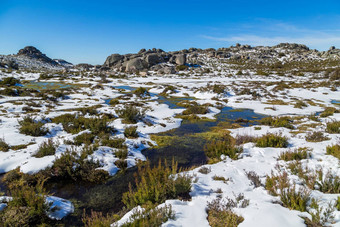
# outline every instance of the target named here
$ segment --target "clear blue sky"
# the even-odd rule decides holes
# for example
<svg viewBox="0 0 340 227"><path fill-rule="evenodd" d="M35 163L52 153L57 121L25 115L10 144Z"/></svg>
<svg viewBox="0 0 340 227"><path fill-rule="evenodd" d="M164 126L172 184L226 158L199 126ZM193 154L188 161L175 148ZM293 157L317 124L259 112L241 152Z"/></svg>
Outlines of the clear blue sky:
<svg viewBox="0 0 340 227"><path fill-rule="evenodd" d="M303 0L270 1L260 0L209 0L183 1L175 0L169 1L159 0L155 1L103 0L84 1L64 0L0 0L0 54L12 54L27 45L33 45L52 58L61 58L76 63L85 62L95 64L102 64L108 55L115 53L127 53L136 52L143 48L160 48L167 51L176 50L193 47L206 48L227 47L236 43L256 45L274 45L280 42L294 42L303 43L314 49L324 50L334 45L340 48L340 0L307 1Z"/></svg>

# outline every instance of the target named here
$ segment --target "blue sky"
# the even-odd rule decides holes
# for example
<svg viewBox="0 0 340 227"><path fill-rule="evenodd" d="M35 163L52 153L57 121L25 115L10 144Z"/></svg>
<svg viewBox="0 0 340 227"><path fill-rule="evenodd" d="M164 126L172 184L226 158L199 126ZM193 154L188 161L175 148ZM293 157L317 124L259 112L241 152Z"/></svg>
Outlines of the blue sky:
<svg viewBox="0 0 340 227"><path fill-rule="evenodd" d="M213 0L180 1L176 0L168 1L160 0L156 1L102 0L91 1L57 0L0 0L0 54L12 54L27 45L33 45L52 58L62 58L73 63L85 62L95 64L102 64L108 55L115 53L126 53L137 52L142 48L160 48L167 51L183 49L192 47L205 48L227 47L236 43L256 45L273 45L283 42L292 42L303 43L312 48L325 50L334 45L340 48L340 1L331 0L317 1L312 0L302 1L230 0L221 1Z"/></svg>

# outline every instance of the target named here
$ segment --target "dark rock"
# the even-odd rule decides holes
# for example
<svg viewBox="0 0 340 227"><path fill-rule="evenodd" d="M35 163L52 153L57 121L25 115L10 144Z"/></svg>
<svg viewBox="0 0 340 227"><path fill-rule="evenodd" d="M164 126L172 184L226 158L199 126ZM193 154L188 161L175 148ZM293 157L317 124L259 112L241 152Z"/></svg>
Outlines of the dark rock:
<svg viewBox="0 0 340 227"><path fill-rule="evenodd" d="M157 64L164 62L164 60L162 56L158 54L150 54L146 56L145 59L145 60L149 67L150 67Z"/></svg>
<svg viewBox="0 0 340 227"><path fill-rule="evenodd" d="M147 63L143 60L140 58L135 58L131 60L130 60L126 63L126 67L125 71L130 72L134 72L139 71L145 69L146 69L147 65Z"/></svg>
<svg viewBox="0 0 340 227"><path fill-rule="evenodd" d="M53 65L57 65L58 63L53 60L45 55L46 54L43 54L36 48L32 46L28 46L24 48L19 50L20 51L16 54L20 56L25 56L31 58L39 60Z"/></svg>
<svg viewBox="0 0 340 227"><path fill-rule="evenodd" d="M113 54L108 57L107 58L104 64L104 66L109 67L111 67L115 65L119 62L124 59L124 56L119 54Z"/></svg>

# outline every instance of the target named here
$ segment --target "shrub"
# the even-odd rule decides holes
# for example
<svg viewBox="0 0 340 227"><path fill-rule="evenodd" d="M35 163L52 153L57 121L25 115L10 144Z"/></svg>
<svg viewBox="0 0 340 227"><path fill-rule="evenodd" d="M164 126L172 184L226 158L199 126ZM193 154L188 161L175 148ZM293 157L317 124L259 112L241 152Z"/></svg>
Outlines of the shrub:
<svg viewBox="0 0 340 227"><path fill-rule="evenodd" d="M337 158L340 159L340 144L335 144L337 145L327 146L326 148L326 152L328 155L332 155Z"/></svg>
<svg viewBox="0 0 340 227"><path fill-rule="evenodd" d="M319 180L316 182L318 190L324 193L337 194L339 194L340 192L340 177L336 175L331 173L332 172L327 172L325 176L323 176L323 173L321 169L319 172Z"/></svg>
<svg viewBox="0 0 340 227"><path fill-rule="evenodd" d="M0 138L0 151L7 152L10 148L10 147L5 141L3 138Z"/></svg>
<svg viewBox="0 0 340 227"><path fill-rule="evenodd" d="M228 134L226 134L220 138L213 139L213 140L205 145L204 150L207 157L213 160L219 160L221 159L221 155L225 155L229 157L234 160L238 158L239 154L243 152L243 150L241 147L237 147L235 139Z"/></svg>
<svg viewBox="0 0 340 227"><path fill-rule="evenodd" d="M280 192L280 199L285 207L289 208L290 209L297 210L303 212L307 211L307 203L309 202L310 198L310 192L305 189L300 188L297 192L296 190L296 185L290 186Z"/></svg>
<svg viewBox="0 0 340 227"><path fill-rule="evenodd" d="M211 202L208 202L207 208L206 211L208 215L208 217L207 218L210 226L215 227L223 226L228 227L235 227L237 226L244 221L243 217L239 216L232 211L232 208L236 205L230 205L237 203L229 200L228 203L226 203L221 202L221 199L216 199Z"/></svg>
<svg viewBox="0 0 340 227"><path fill-rule="evenodd" d="M128 155L128 151L125 147L125 149L119 149L119 150L115 152L115 156L120 159L126 159Z"/></svg>
<svg viewBox="0 0 340 227"><path fill-rule="evenodd" d="M216 175L212 177L213 180L218 181L224 181L222 182L227 183L229 181L229 177L227 180L225 177L221 176L218 176Z"/></svg>
<svg viewBox="0 0 340 227"><path fill-rule="evenodd" d="M134 211L127 222L121 225L121 227L127 227L138 226L143 227L156 226L160 226L164 223L168 221L170 219L175 219L175 215L172 209L171 205L164 205L166 206L160 208L146 209L142 211L136 210Z"/></svg>
<svg viewBox="0 0 340 227"><path fill-rule="evenodd" d="M110 139L109 138L101 140L102 146L106 146L114 148L122 149L125 148L124 141L125 143L125 139L123 138L118 138Z"/></svg>
<svg viewBox="0 0 340 227"><path fill-rule="evenodd" d="M271 147L280 148L284 148L288 146L288 141L287 137L283 136L279 135L281 134L276 134L268 133L260 137L256 140L256 146L259 147Z"/></svg>
<svg viewBox="0 0 340 227"><path fill-rule="evenodd" d="M125 171L127 168L128 167L127 162L128 161L120 159L114 162L116 163L114 163L120 170Z"/></svg>
<svg viewBox="0 0 340 227"><path fill-rule="evenodd" d="M153 204L158 204L162 203L167 199L175 199L181 196L190 196L188 194L191 190L191 177L185 174L179 174L175 175L177 172L177 164L173 160L171 168L167 166L166 161L163 167L160 160L158 166L151 168L148 161L143 169L141 165L138 166L138 174L136 177L136 187L137 188L133 189L131 183L129 186L129 191L123 194L123 202L129 209L134 207L138 205Z"/></svg>
<svg viewBox="0 0 340 227"><path fill-rule="evenodd" d="M13 188L10 188L9 193L13 199L8 202L7 206L4 211L0 213L0 219L1 223L5 226L36 226L44 224L48 221L47 212L51 206L45 202L45 198L47 194L43 187L44 181L39 181L36 186L30 186L26 184L21 185Z"/></svg>
<svg viewBox="0 0 340 227"><path fill-rule="evenodd" d="M24 120L19 121L19 125L21 126L19 130L20 133L33 136L43 136L47 134L48 132L48 130L42 126L44 126L44 123L39 121L37 121L33 118L29 116L26 116L22 119Z"/></svg>
<svg viewBox="0 0 340 227"><path fill-rule="evenodd" d="M85 227L109 227L113 223L119 219L119 216L115 215L111 215L107 214L105 217L101 212L96 212L92 210L91 211L91 215L86 215L84 210L82 221Z"/></svg>
<svg viewBox="0 0 340 227"><path fill-rule="evenodd" d="M140 97L150 96L150 95L147 89L142 87L137 88L133 93L137 96Z"/></svg>
<svg viewBox="0 0 340 227"><path fill-rule="evenodd" d="M50 155L54 155L57 148L58 148L59 144L54 142L52 138L51 138L46 141L45 141L41 144L40 145L37 152L33 155L38 158L39 158Z"/></svg>
<svg viewBox="0 0 340 227"><path fill-rule="evenodd" d="M324 136L324 134L320 131L315 131L313 132L309 132L305 137L306 141L311 142L321 142L327 140L331 139L330 138L326 136Z"/></svg>
<svg viewBox="0 0 340 227"><path fill-rule="evenodd" d="M130 127L126 127L124 131L124 136L128 138L138 138L137 126L132 126Z"/></svg>
<svg viewBox="0 0 340 227"><path fill-rule="evenodd" d="M211 172L211 168L209 167L210 168L206 167L202 167L197 171L203 174L207 174Z"/></svg>
<svg viewBox="0 0 340 227"><path fill-rule="evenodd" d="M321 112L320 117L326 117L331 116L335 113L339 113L339 110L335 109L337 108L331 107L326 107L322 113Z"/></svg>
<svg viewBox="0 0 340 227"><path fill-rule="evenodd" d="M176 70L179 71L183 71L188 69L188 66L184 65L178 65L177 67L176 65Z"/></svg>
<svg viewBox="0 0 340 227"><path fill-rule="evenodd" d="M139 110L135 107L131 105L127 105L122 109L120 109L116 110L116 112L120 118L123 118L123 122L128 123L134 124L143 119L144 115L144 113Z"/></svg>
<svg viewBox="0 0 340 227"><path fill-rule="evenodd" d="M95 136L93 133L83 133L79 135L74 138L74 144L79 146L80 145L84 143L84 144L89 145L93 143Z"/></svg>
<svg viewBox="0 0 340 227"><path fill-rule="evenodd" d="M79 132L87 129L89 130L96 135L100 134L101 133L110 133L114 130L112 127L108 127L108 124L107 126L109 120L107 116L98 117L94 118L86 118L81 116L77 117L76 115L72 114L65 114L60 116L59 116L52 119L53 124L54 123L61 123L63 126L63 128L66 132L74 134L79 133Z"/></svg>
<svg viewBox="0 0 340 227"><path fill-rule="evenodd" d="M247 178L252 182L252 186L253 184L255 188L259 187L261 186L261 182L260 178L257 174L256 172L252 171L248 172L246 172Z"/></svg>
<svg viewBox="0 0 340 227"><path fill-rule="evenodd" d="M190 105L187 109L182 112L183 115L198 114L205 114L209 112L207 106L195 105Z"/></svg>
<svg viewBox="0 0 340 227"><path fill-rule="evenodd" d="M89 154L93 153L93 148L89 147L85 147L81 152L80 156L76 152L68 150L65 152L58 158L54 161L53 166L46 170L45 171L47 175L55 180L65 179L66 180L80 181L91 182L95 183L104 181L109 177L108 172L97 168L99 168L100 164L92 159L87 158Z"/></svg>
<svg viewBox="0 0 340 227"><path fill-rule="evenodd" d="M7 78L3 78L0 82L0 85L10 86L14 86L20 82L19 80L13 77L5 77Z"/></svg>
<svg viewBox="0 0 340 227"><path fill-rule="evenodd" d="M301 147L303 148L298 148L293 151L290 150L285 152L281 153L278 158L280 160L289 161L296 160L298 161L303 159L307 159L311 157L310 149L309 149L306 147Z"/></svg>
<svg viewBox="0 0 340 227"><path fill-rule="evenodd" d="M340 121L335 121L327 123L327 126L326 131L329 133L333 134L340 133Z"/></svg>
<svg viewBox="0 0 340 227"><path fill-rule="evenodd" d="M301 108L309 106L304 102L300 100L298 101L294 104L294 108Z"/></svg>
<svg viewBox="0 0 340 227"><path fill-rule="evenodd" d="M237 135L235 139L236 139L236 145L240 145L245 143L254 142L256 141L256 137L248 135Z"/></svg>
<svg viewBox="0 0 340 227"><path fill-rule="evenodd" d="M290 129L294 129L294 126L290 123L292 123L292 120L288 117L265 117L267 118L263 118L260 120L260 124L267 125L274 127L284 127Z"/></svg>
<svg viewBox="0 0 340 227"><path fill-rule="evenodd" d="M119 100L120 99L114 98L116 99L111 99L109 102L110 105L114 106L120 103Z"/></svg>

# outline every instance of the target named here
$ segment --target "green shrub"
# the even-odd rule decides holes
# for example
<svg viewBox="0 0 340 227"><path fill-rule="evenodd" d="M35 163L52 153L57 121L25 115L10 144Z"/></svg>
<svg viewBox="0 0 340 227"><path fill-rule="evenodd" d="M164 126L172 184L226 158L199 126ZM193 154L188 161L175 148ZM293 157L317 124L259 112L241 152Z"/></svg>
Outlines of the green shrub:
<svg viewBox="0 0 340 227"><path fill-rule="evenodd" d="M128 155L128 151L125 147L125 149L119 149L119 150L115 152L115 156L120 159L126 159Z"/></svg>
<svg viewBox="0 0 340 227"><path fill-rule="evenodd" d="M280 148L284 148L288 146L288 138L279 134L276 134L268 133L260 137L256 140L256 146L259 147L271 147Z"/></svg>
<svg viewBox="0 0 340 227"><path fill-rule="evenodd" d="M123 119L123 122L128 123L134 124L143 119L144 115L144 113L140 111L140 110L135 107L131 105L127 105L122 109L120 109L116 110L116 114L117 113L119 117Z"/></svg>
<svg viewBox="0 0 340 227"><path fill-rule="evenodd" d="M323 175L322 170L319 173L319 180L316 182L318 190L324 193L331 194L339 194L340 192L340 177L336 175L331 173L332 172L327 172L325 176L321 176Z"/></svg>
<svg viewBox="0 0 340 227"><path fill-rule="evenodd" d="M226 134L220 138L217 138L212 140L208 143L205 145L204 150L207 157L213 161L220 160L221 156L221 155L225 155L235 160L238 158L239 154L243 152L243 150L241 147L237 147L235 139L228 134Z"/></svg>
<svg viewBox="0 0 340 227"><path fill-rule="evenodd" d="M339 113L339 110L335 109L337 108L331 107L326 107L322 113L321 112L320 117L326 117L331 116L335 113Z"/></svg>
<svg viewBox="0 0 340 227"><path fill-rule="evenodd" d="M53 124L54 123L60 123L63 125L63 129L67 132L69 133L76 134L82 131L87 129L89 130L96 135L98 135L102 133L111 133L114 129L111 127L107 126L109 119L107 116L103 116L94 118L86 118L82 116L77 116L73 114L65 114L60 116L59 116L52 119Z"/></svg>
<svg viewBox="0 0 340 227"><path fill-rule="evenodd" d="M309 106L304 102L300 100L298 101L294 104L294 108L300 108L300 109L304 107L305 107Z"/></svg>
<svg viewBox="0 0 340 227"><path fill-rule="evenodd" d="M44 125L44 123L40 121L37 121L33 118L29 116L26 116L22 119L24 120L19 121L19 125L21 126L19 130L20 133L33 136L42 136L46 135L49 131L45 128L43 127Z"/></svg>
<svg viewBox="0 0 340 227"><path fill-rule="evenodd" d="M206 211L208 215L207 220L208 218L209 225L213 227L235 227L237 226L245 220L242 216L239 216L232 211L232 206L228 203L222 203L220 199L216 199L211 202L208 202L207 208ZM235 203L234 201L233 201L229 203Z"/></svg>
<svg viewBox="0 0 340 227"><path fill-rule="evenodd" d="M120 159L114 162L114 163L121 171L125 171L127 169L128 165L127 166L127 161L122 159Z"/></svg>
<svg viewBox="0 0 340 227"><path fill-rule="evenodd" d="M39 226L48 222L47 212L51 206L45 202L45 197L47 196L47 192L43 187L44 181L39 181L36 186L30 186L26 184L22 184L8 190L13 199L8 202L7 206L4 211L0 213L0 220L3 226Z"/></svg>
<svg viewBox="0 0 340 227"><path fill-rule="evenodd" d="M176 70L179 71L183 71L188 69L188 66L184 65L178 65L177 67L176 65Z"/></svg>
<svg viewBox="0 0 340 227"><path fill-rule="evenodd" d="M105 216L100 212L96 212L92 210L91 211L91 215L86 215L84 210L82 221L85 227L110 227L112 223L113 223L119 219L119 216L117 215L112 215L108 214Z"/></svg>
<svg viewBox="0 0 340 227"><path fill-rule="evenodd" d="M263 118L260 120L260 124L264 125L268 125L274 127L284 127L290 129L294 129L294 126L292 124L292 120L288 117L265 117L267 118Z"/></svg>
<svg viewBox="0 0 340 227"><path fill-rule="evenodd" d="M118 98L114 98L116 99L111 99L109 102L110 105L114 106L120 103Z"/></svg>
<svg viewBox="0 0 340 227"><path fill-rule="evenodd" d="M17 79L13 77L6 77L4 78L0 81L0 85L10 86L14 86L19 83L21 82Z"/></svg>
<svg viewBox="0 0 340 227"><path fill-rule="evenodd" d="M5 141L3 138L0 138L0 151L7 152L10 148L10 147Z"/></svg>
<svg viewBox="0 0 340 227"><path fill-rule="evenodd" d="M74 138L74 144L78 146L84 144L88 145L92 144L96 136L92 133L83 133L79 135Z"/></svg>
<svg viewBox="0 0 340 227"><path fill-rule="evenodd" d="M280 199L284 206L290 209L297 210L303 212L307 211L307 205L310 199L310 192L305 189L300 188L297 192L295 184L281 191L280 195Z"/></svg>
<svg viewBox="0 0 340 227"><path fill-rule="evenodd" d="M331 139L330 138L326 136L324 136L324 134L320 131L316 131L308 133L307 134L305 137L306 141L311 142L321 142L327 140Z"/></svg>
<svg viewBox="0 0 340 227"><path fill-rule="evenodd" d="M293 151L290 150L285 152L281 153L278 158L279 160L290 161L296 160L298 161L303 159L307 159L311 157L310 149L306 147L301 147L303 148L298 148Z"/></svg>
<svg viewBox="0 0 340 227"><path fill-rule="evenodd" d="M207 174L211 172L211 168L206 167L202 167L197 171L203 174Z"/></svg>
<svg viewBox="0 0 340 227"><path fill-rule="evenodd" d="M52 138L51 138L46 141L45 141L41 144L40 145L37 152L32 156L39 158L50 155L54 155L56 151L57 147L58 149L59 144L54 142Z"/></svg>
<svg viewBox="0 0 340 227"><path fill-rule="evenodd" d="M340 132L340 121L333 121L328 123L327 122L327 126L326 130L328 133L335 134L339 134Z"/></svg>
<svg viewBox="0 0 340 227"><path fill-rule="evenodd" d="M105 181L108 177L108 172L97 168L101 167L100 164L92 159L88 159L87 156L93 153L93 148L89 147L85 147L81 152L81 155L78 155L76 152L68 150L64 153L58 158L54 161L53 166L46 170L45 169L45 174L55 180L69 180L78 181L93 182L93 183Z"/></svg>
<svg viewBox="0 0 340 227"><path fill-rule="evenodd" d="M0 90L0 95L9 96L14 96L12 97L17 96L19 95L18 90L9 88L5 88L4 90Z"/></svg>
<svg viewBox="0 0 340 227"><path fill-rule="evenodd" d="M160 160L158 166L151 168L149 162L146 163L144 169L140 164L138 167L138 174L136 177L136 187L137 188L133 189L131 183L129 186L129 191L123 194L123 202L129 209L139 205L154 204L159 204L163 202L168 199L175 199L181 196L190 196L188 194L191 190L191 177L185 174L179 174L175 175L177 172L177 163L172 162L172 167L167 167L166 161L163 167Z"/></svg>
<svg viewBox="0 0 340 227"><path fill-rule="evenodd" d="M121 225L121 227L141 227L160 226L164 223L168 221L170 219L175 219L175 215L172 209L171 205L166 205L163 207L159 208L147 209L143 211L135 210L132 214L127 222Z"/></svg>
<svg viewBox="0 0 340 227"><path fill-rule="evenodd" d="M142 87L141 87L137 88L137 89L133 91L133 95L134 94L139 97L141 97L150 96L150 95L147 89Z"/></svg>
<svg viewBox="0 0 340 227"><path fill-rule="evenodd" d="M337 158L340 159L340 144L334 144L336 145L328 146L326 148L326 152L328 155L332 155Z"/></svg>
<svg viewBox="0 0 340 227"><path fill-rule="evenodd" d="M114 148L122 149L125 148L124 141L125 143L125 139L123 138L118 138L110 139L109 138L101 140L102 146L106 146Z"/></svg>
<svg viewBox="0 0 340 227"><path fill-rule="evenodd" d="M131 127L126 127L124 131L124 136L128 138L138 138L137 126L129 126Z"/></svg>

